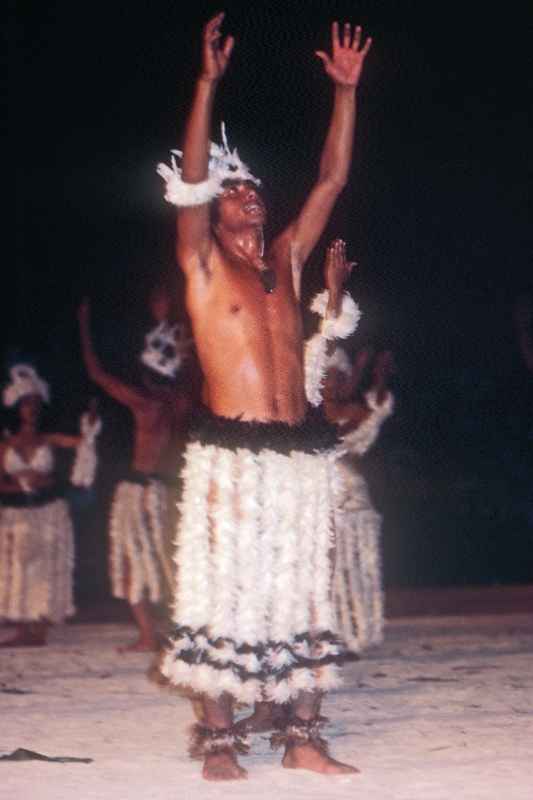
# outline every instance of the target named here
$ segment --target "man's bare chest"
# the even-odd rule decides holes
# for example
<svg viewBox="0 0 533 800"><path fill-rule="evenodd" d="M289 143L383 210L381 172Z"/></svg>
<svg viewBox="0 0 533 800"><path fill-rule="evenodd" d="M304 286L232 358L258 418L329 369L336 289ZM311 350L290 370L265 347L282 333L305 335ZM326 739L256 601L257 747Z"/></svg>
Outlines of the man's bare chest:
<svg viewBox="0 0 533 800"><path fill-rule="evenodd" d="M290 273L266 262L264 270L250 266L237 268L233 267L223 267L213 274L211 290L209 294L211 313L221 315L221 321L225 319L237 325L243 324L262 325L269 327L276 327L281 324L291 327L300 317L299 303L295 297Z"/></svg>

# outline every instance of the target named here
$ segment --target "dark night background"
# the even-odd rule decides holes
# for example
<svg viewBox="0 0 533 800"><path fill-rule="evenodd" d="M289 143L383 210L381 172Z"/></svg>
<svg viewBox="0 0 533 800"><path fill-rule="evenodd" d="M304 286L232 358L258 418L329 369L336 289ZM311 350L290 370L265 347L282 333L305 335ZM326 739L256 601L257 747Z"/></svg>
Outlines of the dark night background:
<svg viewBox="0 0 533 800"><path fill-rule="evenodd" d="M532 59L533 12L512 1L494 10L482 3L367 2L228 2L225 29L238 37L231 65L220 89L214 119L227 121L231 142L257 175L264 176L274 230L292 217L313 182L330 109L331 89L314 51L328 46L330 20L359 22L374 39L359 91L359 119L352 177L308 270L309 287L318 286L324 247L332 236L343 236L360 264L351 286L365 314L356 343L393 348L398 366L395 387L398 410L365 464L377 506L383 512L386 579L389 586L531 583L533 579L533 377L523 366L513 333L512 310L517 297L532 290L530 272L533 238L530 222ZM15 346L33 355L52 387L55 402L48 422L57 429L72 430L91 388L80 363L75 311L84 293L93 299L95 340L105 365L127 377L146 328L145 292L161 273L173 273L173 210L164 203L155 165L178 143L198 66L201 25L220 5L209 2L85 3L52 1L13 4L4 25L8 66L9 137L5 148L5 215L2 323L3 365ZM129 418L116 405L102 397L104 468L89 506L78 508L79 568L78 591L82 601L106 595L104 515L113 481L129 452Z"/></svg>

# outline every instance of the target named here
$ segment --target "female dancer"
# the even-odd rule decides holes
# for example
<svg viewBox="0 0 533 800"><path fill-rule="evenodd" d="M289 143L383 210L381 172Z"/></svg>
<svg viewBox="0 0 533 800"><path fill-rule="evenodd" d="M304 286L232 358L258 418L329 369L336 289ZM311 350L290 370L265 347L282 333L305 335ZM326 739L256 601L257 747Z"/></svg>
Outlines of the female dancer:
<svg viewBox="0 0 533 800"><path fill-rule="evenodd" d="M372 505L367 485L358 465L359 460L375 442L383 423L393 412L393 397L387 387L388 380L393 368L392 354L387 351L378 354L373 365L371 389L362 396L357 396L361 378L371 356L366 348L358 352L352 366L343 348L337 347L330 359L328 373L324 389L324 403L327 417L339 425L346 453L339 463L342 481L335 513L336 547L335 572L333 583L338 624L341 635L350 649L357 653L382 641L384 617L380 546L381 518Z"/></svg>
<svg viewBox="0 0 533 800"><path fill-rule="evenodd" d="M68 508L54 474L54 449L59 448L72 448L77 450L71 482L87 487L93 480L96 464L94 443L100 427L100 421L92 415L82 416L82 433L78 436L42 432L40 428L42 405L49 402L49 388L31 365L18 364L10 370L10 382L3 394L4 405L18 410L19 426L17 433L7 436L0 446L0 618L17 624L17 631L14 637L0 643L0 647L39 646L45 645L50 624L60 623L74 613L72 580L74 557L73 530Z"/></svg>

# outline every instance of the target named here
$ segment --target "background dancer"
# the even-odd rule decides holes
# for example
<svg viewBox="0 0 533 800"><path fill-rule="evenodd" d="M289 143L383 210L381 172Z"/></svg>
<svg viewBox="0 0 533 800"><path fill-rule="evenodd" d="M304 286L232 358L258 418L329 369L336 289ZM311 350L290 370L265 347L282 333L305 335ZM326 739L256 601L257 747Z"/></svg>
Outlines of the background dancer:
<svg viewBox="0 0 533 800"><path fill-rule="evenodd" d="M75 611L73 597L74 542L70 513L54 468L54 450L58 448L77 449L71 480L78 486L87 486L93 481L96 464L94 445L101 423L92 413L82 416L82 434L78 436L45 432L40 429L42 405L49 402L49 388L30 364L19 363L10 369L10 382L3 394L4 405L17 409L20 424L16 433L8 436L0 445L0 618L18 624L18 630L13 638L0 642L0 647L36 646L45 645L50 625L62 622Z"/></svg>
<svg viewBox="0 0 533 800"><path fill-rule="evenodd" d="M185 133L183 170L162 166L158 169L167 182L166 198L178 206L177 256L187 280L186 299L204 380L203 399L208 409L187 449L181 522L178 534L175 637L162 668L173 683L188 685L203 695L204 725L197 726L194 751L204 756L203 776L212 780L239 779L246 774L236 761L242 742L233 729L233 701L291 701L293 716L277 741L285 743L284 766L332 774L357 771L329 757L318 734L320 694L337 683L336 665L344 655L333 635L334 611L330 598L331 515L335 477L334 457L335 429L324 420L312 422L306 416L300 289L302 269L324 229L335 202L349 175L355 119L355 93L370 40L360 49L361 28L332 26L332 55L317 53L335 87L333 112L320 163L318 179L296 220L265 249L263 232L267 214L254 177L233 151L208 145L216 86L226 70L233 44L231 36L221 43L222 13L213 18L204 29L202 67ZM341 307L344 270L328 276L329 297L324 312L332 324Z"/></svg>
<svg viewBox="0 0 533 800"><path fill-rule="evenodd" d="M137 640L120 651L157 651L160 645L149 603L157 603L163 600L172 582L173 570L169 546L170 532L174 518L170 492L176 489L180 455L183 451L185 435L194 392L190 382L174 380L190 353L190 343L182 325L177 328L180 335L164 320L168 307L164 291L156 290L151 297L151 310L159 324L146 336L146 346L141 356L141 385L136 386L126 383L105 370L96 354L91 340L89 302L85 301L79 309L79 322L83 356L90 378L114 399L128 408L133 416L133 454L130 473L117 484L112 503L109 528L111 589L114 596L128 601L139 632Z"/></svg>
<svg viewBox="0 0 533 800"><path fill-rule="evenodd" d="M383 637L384 610L381 559L381 517L372 504L367 484L358 464L359 460L375 442L383 423L393 413L394 401L387 384L394 369L392 355L389 351L379 352L374 361L370 388L363 395L361 388L363 374L370 358L368 349L359 350L352 365L343 348L337 347L330 359L330 366L324 390L324 404L328 418L340 425L347 454L339 462L342 481L335 512L336 546L334 589L338 628L345 642L356 653L381 642Z"/></svg>

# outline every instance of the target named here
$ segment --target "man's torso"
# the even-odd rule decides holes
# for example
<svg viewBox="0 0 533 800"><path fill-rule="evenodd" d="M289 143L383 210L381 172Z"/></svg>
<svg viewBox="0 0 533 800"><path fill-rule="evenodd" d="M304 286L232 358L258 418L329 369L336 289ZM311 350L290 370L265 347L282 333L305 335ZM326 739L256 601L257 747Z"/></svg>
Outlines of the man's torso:
<svg viewBox="0 0 533 800"><path fill-rule="evenodd" d="M303 365L302 323L299 301L295 296L291 268L272 255L267 256L266 265L276 271L276 285L272 292L265 291L258 268L242 262L232 261L214 245L208 260L209 275L190 276L187 287L187 304L192 323L196 346L205 379L203 400L214 413L221 416L263 421L280 420L293 424L301 420L306 408Z"/></svg>

